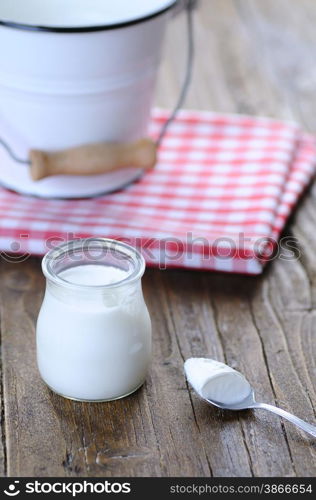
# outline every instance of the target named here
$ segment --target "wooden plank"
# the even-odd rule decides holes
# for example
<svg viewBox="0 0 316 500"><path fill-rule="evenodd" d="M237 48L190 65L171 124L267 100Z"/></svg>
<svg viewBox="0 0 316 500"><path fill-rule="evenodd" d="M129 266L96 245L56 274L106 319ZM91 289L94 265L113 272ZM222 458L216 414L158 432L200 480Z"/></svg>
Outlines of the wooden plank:
<svg viewBox="0 0 316 500"><path fill-rule="evenodd" d="M292 295L300 294L301 289L305 290L307 285L305 277L293 270L294 266L300 266L300 262L279 260L275 265L270 277L265 282L258 295L252 299L252 303L256 325L263 342L267 364L273 389L276 404L310 422L315 421L315 411L316 396L312 388L311 380L313 373L309 349L313 349L313 344L310 332L311 322L315 321L314 310L311 315L308 311L308 300L306 310L302 309L299 300L299 309L295 309L293 298L290 307L285 308L280 299L280 275L283 286L287 284L288 288L296 292ZM316 450L310 444L305 433L299 433L292 425L285 422L284 426L285 434L294 470L298 476L314 476L316 468ZM303 326L306 321L308 315L309 325L305 336ZM280 267L284 267L287 272L277 272ZM304 279L299 280L299 276Z"/></svg>
<svg viewBox="0 0 316 500"><path fill-rule="evenodd" d="M207 355L227 362L247 375L264 399L273 402L274 396L265 362L262 341L254 321L248 298L260 284L261 278L251 279L211 274L201 277L195 273L174 273L166 278L172 291L170 302L177 327L179 340L185 358L191 355L200 356ZM196 412L198 425L204 441L214 475L262 475L267 476L294 475L290 454L285 441L280 422L269 414L255 415L241 413L222 414L225 424L218 419L219 415L216 410L212 410L214 418L211 427L208 415L210 411L192 395L192 399L197 407ZM227 440L224 438L222 428L227 422L231 424L223 429L227 434Z"/></svg>
<svg viewBox="0 0 316 500"><path fill-rule="evenodd" d="M208 356L223 360L224 358L223 348L217 327L213 309L208 295L208 291L203 284L203 277L199 273L191 272L173 271L168 273L163 273L161 277L164 287L174 327L174 334L181 353L182 361L193 356ZM223 414L217 409L207 406L197 398L191 390L191 400L192 408L187 409L194 414L205 452L213 474L217 476L252 476L252 469L247 450L245 446L243 432L237 415ZM177 369L183 371L182 362L179 363Z"/></svg>
<svg viewBox="0 0 316 500"><path fill-rule="evenodd" d="M297 241L298 252L297 259L277 261L270 272L253 304L258 329L265 342L265 353L277 403L308 420L315 421L315 367L314 358L316 346L311 333L315 327L315 254L315 206L314 187L300 206L292 227L292 235ZM294 118L307 129L316 130L316 121L311 90L315 82L315 76L312 62L314 57L313 47L316 42L316 35L313 27L316 11L308 1L301 2L298 9L293 8L293 2L283 0L273 5L269 2L263 2L254 7L254 2L238 2L239 8L244 8L244 18L248 32L252 33L255 48L261 48L261 63L265 73L265 79L282 90L283 99L292 110ZM293 427L285 424L286 436L293 463L294 469L298 475L314 475L316 463L315 451L312 447L308 447L304 436L299 440Z"/></svg>
<svg viewBox="0 0 316 500"><path fill-rule="evenodd" d="M1 275L1 296L2 342L3 377L5 392L5 428L8 464L7 469L8 475L45 475L46 466L49 457L53 464L56 457L65 447L59 432L59 422L55 414L49 409L49 395L43 391L35 369L35 350L34 323L36 315L42 296L43 279L39 271L39 263L35 260L31 260L26 263L20 264L11 264L5 263L0 267ZM62 467L55 469L56 473L62 473Z"/></svg>
<svg viewBox="0 0 316 500"><path fill-rule="evenodd" d="M4 409L4 386L3 381L2 358L2 345L1 338L2 340L1 325L2 321L0 312L0 437L1 435L0 442L0 477L6 476L6 446L5 425L4 418L5 414ZM0 266L1 269L1 263Z"/></svg>
<svg viewBox="0 0 316 500"><path fill-rule="evenodd" d="M249 380L256 389L257 394L266 401L274 401L273 390L267 365L264 342L257 327L250 301L250 297L256 295L256 290L261 288L262 282L261 278L251 279L242 279L238 276L234 281L225 276L209 283L210 294L212 295L216 311L218 328L221 333L225 354L225 359L228 364L240 370ZM282 433L280 421L271 415L263 413L249 415L241 415L244 437L249 454L254 475L271 476L294 475L290 456Z"/></svg>

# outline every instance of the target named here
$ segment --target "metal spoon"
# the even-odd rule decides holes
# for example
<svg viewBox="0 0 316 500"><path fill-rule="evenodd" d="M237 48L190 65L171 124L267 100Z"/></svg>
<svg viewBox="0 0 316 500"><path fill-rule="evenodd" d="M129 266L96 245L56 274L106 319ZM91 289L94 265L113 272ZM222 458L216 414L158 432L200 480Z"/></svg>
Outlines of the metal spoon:
<svg viewBox="0 0 316 500"><path fill-rule="evenodd" d="M200 397L209 404L213 405L219 408L226 410L230 410L234 411L250 409L264 409L276 414L284 418L314 437L316 437L316 426L312 425L308 423L288 412L284 410L269 404L261 403L256 402L253 388L247 398L240 402L231 405L227 405L214 401L205 398L199 394Z"/></svg>

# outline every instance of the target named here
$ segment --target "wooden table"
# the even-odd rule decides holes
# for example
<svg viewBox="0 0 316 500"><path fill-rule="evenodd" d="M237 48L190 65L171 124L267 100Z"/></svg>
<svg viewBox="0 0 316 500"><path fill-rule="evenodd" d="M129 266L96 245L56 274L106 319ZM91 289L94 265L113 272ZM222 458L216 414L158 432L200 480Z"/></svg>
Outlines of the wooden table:
<svg viewBox="0 0 316 500"><path fill-rule="evenodd" d="M211 356L240 369L256 387L261 400L278 404L311 422L315 421L316 348L315 343L316 311L316 188L311 187L285 231L297 239L296 260L276 260L258 278L176 270L170 271L148 270L144 279L144 291L153 321L154 357L150 375L145 386L131 397L113 403L89 404L68 401L50 392L41 381L36 368L34 327L44 288L39 259L31 258L22 264L7 263L2 257L0 265L0 308L2 351L2 446L0 450L0 467L3 474L23 476L266 476L313 476L316 471L316 445L291 425L265 412L223 413L204 404L188 389L183 376L183 360L191 356ZM314 0L203 0L196 16L196 57L195 76L186 107L274 116L280 118L295 118L307 129L316 131L316 81L315 58L316 36L316 8ZM183 17L170 24L158 90L157 104L173 107L183 72L185 35Z"/></svg>

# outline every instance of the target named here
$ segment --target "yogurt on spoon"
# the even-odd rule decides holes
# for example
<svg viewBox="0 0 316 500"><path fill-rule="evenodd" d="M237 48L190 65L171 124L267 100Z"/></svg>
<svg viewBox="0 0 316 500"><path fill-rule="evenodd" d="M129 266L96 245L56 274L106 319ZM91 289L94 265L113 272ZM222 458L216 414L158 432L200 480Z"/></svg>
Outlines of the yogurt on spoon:
<svg viewBox="0 0 316 500"><path fill-rule="evenodd" d="M201 398L219 403L225 405L232 405L240 402L246 399L249 395L251 391L251 386L244 376L239 372L225 364L209 358L190 358L185 361L184 366L185 374L188 381L193 388Z"/></svg>

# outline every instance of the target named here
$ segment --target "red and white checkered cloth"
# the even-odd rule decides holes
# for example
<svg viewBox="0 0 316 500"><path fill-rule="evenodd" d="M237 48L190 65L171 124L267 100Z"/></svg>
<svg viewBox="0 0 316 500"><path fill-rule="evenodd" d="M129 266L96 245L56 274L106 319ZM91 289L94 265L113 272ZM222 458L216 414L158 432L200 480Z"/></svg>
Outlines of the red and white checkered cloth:
<svg viewBox="0 0 316 500"><path fill-rule="evenodd" d="M260 274L278 238L291 211L316 170L316 138L303 132L294 124L259 118L203 112L181 111L170 129L159 152L159 162L155 169L124 190L93 199L71 200L49 200L25 197L0 187L0 251L42 255L54 241L59 242L78 237L102 236L122 240L140 247L148 264L161 267L180 267L252 274ZM154 110L151 125L151 134L155 137L168 115L168 111Z"/></svg>

